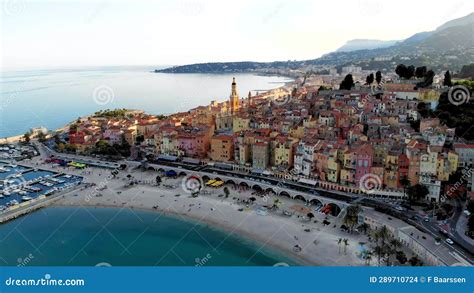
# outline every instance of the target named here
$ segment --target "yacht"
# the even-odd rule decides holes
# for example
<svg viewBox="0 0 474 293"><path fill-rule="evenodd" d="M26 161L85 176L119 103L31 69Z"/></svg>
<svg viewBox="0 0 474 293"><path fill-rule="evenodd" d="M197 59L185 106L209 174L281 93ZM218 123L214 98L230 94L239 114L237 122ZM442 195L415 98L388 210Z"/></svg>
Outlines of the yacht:
<svg viewBox="0 0 474 293"><path fill-rule="evenodd" d="M26 196L22 196L21 199L23 201L29 201L33 199L32 197Z"/></svg>

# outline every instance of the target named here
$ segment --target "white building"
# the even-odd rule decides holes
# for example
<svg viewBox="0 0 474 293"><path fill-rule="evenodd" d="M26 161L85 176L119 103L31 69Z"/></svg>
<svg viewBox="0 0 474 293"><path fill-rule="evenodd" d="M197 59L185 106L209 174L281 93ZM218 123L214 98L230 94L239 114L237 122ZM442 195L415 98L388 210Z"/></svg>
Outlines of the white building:
<svg viewBox="0 0 474 293"><path fill-rule="evenodd" d="M430 193L425 197L431 201L435 202L439 202L440 201L441 187L441 181L438 180L434 177L427 175L424 175L420 176L420 184L425 185Z"/></svg>

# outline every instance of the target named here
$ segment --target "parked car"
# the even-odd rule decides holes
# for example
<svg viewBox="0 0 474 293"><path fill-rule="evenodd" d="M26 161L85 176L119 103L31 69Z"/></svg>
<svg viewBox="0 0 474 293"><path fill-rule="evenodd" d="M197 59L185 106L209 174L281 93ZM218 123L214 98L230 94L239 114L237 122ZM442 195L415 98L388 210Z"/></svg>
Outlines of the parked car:
<svg viewBox="0 0 474 293"><path fill-rule="evenodd" d="M446 242L447 243L450 245L454 245L454 242L449 238L448 238L445 240Z"/></svg>

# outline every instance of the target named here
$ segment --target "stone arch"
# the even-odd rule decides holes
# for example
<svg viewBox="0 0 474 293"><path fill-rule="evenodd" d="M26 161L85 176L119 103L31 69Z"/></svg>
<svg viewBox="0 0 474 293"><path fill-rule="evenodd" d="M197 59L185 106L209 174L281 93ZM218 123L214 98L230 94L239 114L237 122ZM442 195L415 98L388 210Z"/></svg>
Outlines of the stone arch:
<svg viewBox="0 0 474 293"><path fill-rule="evenodd" d="M337 217L341 211L341 207L338 205L334 203L329 203L326 205L331 207L331 209L329 213L330 214L333 216Z"/></svg>
<svg viewBox="0 0 474 293"><path fill-rule="evenodd" d="M263 189L260 185L256 184L252 186L252 189L256 191L263 191Z"/></svg>
<svg viewBox="0 0 474 293"><path fill-rule="evenodd" d="M178 174L178 176L187 176L187 173L183 171L180 171Z"/></svg>
<svg viewBox="0 0 474 293"><path fill-rule="evenodd" d="M233 180L229 179L230 180L226 180L225 183L226 184L230 184L235 186L236 184L237 183Z"/></svg>
<svg viewBox="0 0 474 293"><path fill-rule="evenodd" d="M240 184L239 182L239 186L249 188L249 185L245 182L241 182Z"/></svg>
<svg viewBox="0 0 474 293"><path fill-rule="evenodd" d="M271 193L275 195L277 194L274 190L273 188L268 188L264 190L266 191L265 192L270 194Z"/></svg>
<svg viewBox="0 0 474 293"><path fill-rule="evenodd" d="M286 197L291 198L290 194L286 191L281 191L279 194L279 196L283 196Z"/></svg>
<svg viewBox="0 0 474 293"><path fill-rule="evenodd" d="M299 200L305 202L306 202L306 198L302 195L298 194L292 198L295 200Z"/></svg>
<svg viewBox="0 0 474 293"><path fill-rule="evenodd" d="M310 200L309 199L309 203L312 205L316 206L323 205L323 203L318 199L314 198Z"/></svg>

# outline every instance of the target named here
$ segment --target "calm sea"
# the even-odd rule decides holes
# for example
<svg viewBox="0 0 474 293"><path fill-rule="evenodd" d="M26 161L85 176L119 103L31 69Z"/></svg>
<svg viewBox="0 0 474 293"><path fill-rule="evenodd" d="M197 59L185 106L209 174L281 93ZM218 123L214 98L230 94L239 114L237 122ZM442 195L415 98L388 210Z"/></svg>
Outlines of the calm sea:
<svg viewBox="0 0 474 293"><path fill-rule="evenodd" d="M157 67L107 67L103 68L22 71L10 72L3 72L0 77L0 137L12 136L22 134L33 127L44 126L50 129L56 129L75 119L80 116L86 115L101 109L114 108L126 108L141 109L153 114L165 114L188 110L199 105L207 105L212 100L222 101L227 99L230 93L230 85L235 75L240 96L247 96L249 91L267 90L281 85L288 80L283 77L260 76L248 74L167 74L150 72Z"/></svg>
<svg viewBox="0 0 474 293"><path fill-rule="evenodd" d="M158 213L125 209L101 208L51 207L33 213L10 222L0 225L0 265L13 266L31 265L36 266L48 265L85 266L124 266L128 265L151 266L157 265L162 266L271 266L283 262L292 265L294 262L260 245L216 229L200 224L162 215Z"/></svg>

